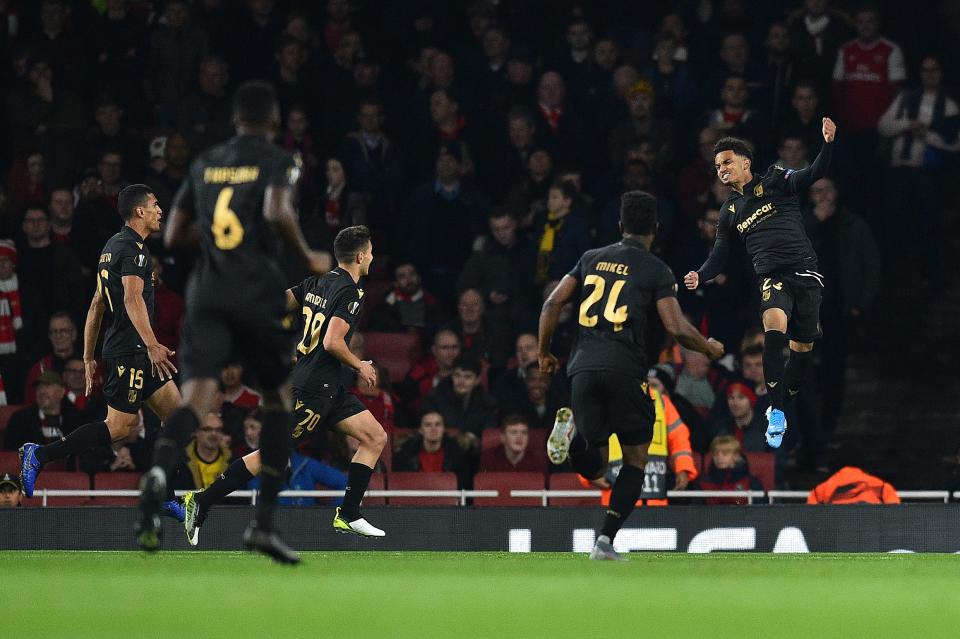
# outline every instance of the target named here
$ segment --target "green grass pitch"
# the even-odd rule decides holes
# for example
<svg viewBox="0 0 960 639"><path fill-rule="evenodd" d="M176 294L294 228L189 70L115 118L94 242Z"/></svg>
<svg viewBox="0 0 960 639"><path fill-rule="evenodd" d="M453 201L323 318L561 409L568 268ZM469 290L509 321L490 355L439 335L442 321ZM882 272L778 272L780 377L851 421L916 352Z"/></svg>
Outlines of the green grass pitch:
<svg viewBox="0 0 960 639"><path fill-rule="evenodd" d="M748 638L757 637L956 637L960 632L960 557L945 555L632 554L628 563L589 562L584 555L566 554L339 552L303 553L304 564L294 568L275 565L261 557L239 552L167 552L152 556L131 552L0 552L0 637L129 639L169 637L200 639L257 637L287 639L296 637L458 639L673 637Z"/></svg>

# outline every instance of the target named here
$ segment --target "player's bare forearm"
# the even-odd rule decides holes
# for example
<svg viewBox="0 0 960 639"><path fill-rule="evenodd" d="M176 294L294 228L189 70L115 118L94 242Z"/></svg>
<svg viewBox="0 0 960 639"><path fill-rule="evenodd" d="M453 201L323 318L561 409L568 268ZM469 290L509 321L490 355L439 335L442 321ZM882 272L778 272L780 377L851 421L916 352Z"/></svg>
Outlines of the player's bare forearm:
<svg viewBox="0 0 960 639"><path fill-rule="evenodd" d="M561 305L548 298L544 303L542 307L539 319L538 342L540 355L545 355L549 354L553 336L557 327Z"/></svg>
<svg viewBox="0 0 960 639"><path fill-rule="evenodd" d="M554 289L548 296L542 307L539 322L539 355L544 356L549 355L552 338L557 326L560 312L563 306L572 299L579 285L579 281L570 275L565 275Z"/></svg>
<svg viewBox="0 0 960 639"><path fill-rule="evenodd" d="M677 342L682 346L688 349L697 351L706 355L710 356L709 346L706 338L689 323L686 319L682 319L680 329L674 336Z"/></svg>
<svg viewBox="0 0 960 639"><path fill-rule="evenodd" d="M127 314L130 319L131 323L137 331L144 343L148 348L158 343L149 320L149 316L146 305L141 295L133 296L125 295L124 304Z"/></svg>
<svg viewBox="0 0 960 639"><path fill-rule="evenodd" d="M84 326L84 344L83 357L84 361L91 361L95 359L96 345L98 341L101 327L104 306L101 294L97 291L94 295L88 310Z"/></svg>
<svg viewBox="0 0 960 639"><path fill-rule="evenodd" d="M656 308L665 329L683 347L703 353L712 359L716 359L722 356L724 351L723 347L719 342L705 338L682 314L679 303L675 297L666 297L656 301Z"/></svg>
<svg viewBox="0 0 960 639"><path fill-rule="evenodd" d="M360 369L361 364L361 360L349 350L348 345L342 337L339 337L324 341L324 349L345 365L356 371Z"/></svg>

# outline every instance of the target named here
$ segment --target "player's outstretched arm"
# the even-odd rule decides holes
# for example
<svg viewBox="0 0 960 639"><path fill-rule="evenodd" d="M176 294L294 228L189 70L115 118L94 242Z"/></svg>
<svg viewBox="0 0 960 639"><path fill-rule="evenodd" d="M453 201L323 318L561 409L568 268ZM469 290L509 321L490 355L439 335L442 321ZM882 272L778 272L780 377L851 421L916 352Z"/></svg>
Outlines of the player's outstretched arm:
<svg viewBox="0 0 960 639"><path fill-rule="evenodd" d="M550 352L552 339L558 323L561 308L572 299L577 290L579 283L577 279L568 274L564 276L560 282L544 302L539 319L539 366L542 373L552 373L557 371L559 367L558 359Z"/></svg>
<svg viewBox="0 0 960 639"><path fill-rule="evenodd" d="M675 338L678 343L683 347L703 353L712 359L718 359L724 355L724 345L712 338L707 339L683 316L679 303L675 297L664 297L656 302L657 310L666 331Z"/></svg>
<svg viewBox="0 0 960 639"><path fill-rule="evenodd" d="M718 223L716 239L708 257L698 271L689 271L684 278L684 283L687 289L694 290L701 284L710 281L719 275L726 263L730 249L729 228L730 212L725 209L720 212L720 219Z"/></svg>
<svg viewBox="0 0 960 639"><path fill-rule="evenodd" d="M169 358L174 352L158 342L150 324L148 311L142 295L143 289L143 279L136 275L124 275L122 279L124 291L124 307L131 322L146 346L151 364L151 373L161 380L172 379L173 375L177 370Z"/></svg>
<svg viewBox="0 0 960 639"><path fill-rule="evenodd" d="M288 186L269 185L265 191L263 212L264 218L274 229L288 247L294 252L295 256L307 264L312 273L321 275L329 271L333 267L332 259L329 253L321 251L314 251L309 248L300 228L293 202L292 187Z"/></svg>
<svg viewBox="0 0 960 639"><path fill-rule="evenodd" d="M798 193L806 190L815 182L826 175L832 158L833 147L836 131L836 125L830 118L824 117L822 121L822 134L824 143L813 163L807 168L789 173L788 178L789 190L793 193Z"/></svg>
<svg viewBox="0 0 960 639"><path fill-rule="evenodd" d="M100 331L104 309L103 299L99 288L94 294L89 307L84 326L84 342L83 357L86 383L85 394L89 396L92 391L96 364L95 353Z"/></svg>

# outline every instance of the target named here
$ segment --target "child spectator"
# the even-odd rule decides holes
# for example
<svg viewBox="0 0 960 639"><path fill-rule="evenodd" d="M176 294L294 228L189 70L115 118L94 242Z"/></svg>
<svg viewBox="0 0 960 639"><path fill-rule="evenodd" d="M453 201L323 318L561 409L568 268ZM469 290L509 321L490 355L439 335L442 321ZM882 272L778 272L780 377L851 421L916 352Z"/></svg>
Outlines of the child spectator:
<svg viewBox="0 0 960 639"><path fill-rule="evenodd" d="M762 491L763 487L757 478L750 474L747 462L743 457L741 445L737 438L730 435L720 435L713 439L710 450L712 459L707 470L696 482L696 488L702 490L753 490ZM748 503L747 497L717 498L705 498L704 503L708 505L736 504L743 505Z"/></svg>

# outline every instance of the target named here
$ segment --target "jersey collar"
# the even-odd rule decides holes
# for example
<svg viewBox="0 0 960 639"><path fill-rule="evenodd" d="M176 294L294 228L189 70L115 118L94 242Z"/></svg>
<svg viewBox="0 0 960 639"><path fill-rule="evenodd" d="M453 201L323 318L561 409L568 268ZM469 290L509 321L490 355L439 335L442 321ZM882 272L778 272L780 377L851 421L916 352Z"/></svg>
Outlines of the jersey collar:
<svg viewBox="0 0 960 639"><path fill-rule="evenodd" d="M632 238L622 238L620 243L645 250L648 250L646 246L640 241Z"/></svg>

